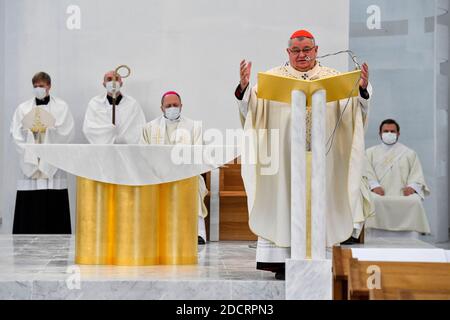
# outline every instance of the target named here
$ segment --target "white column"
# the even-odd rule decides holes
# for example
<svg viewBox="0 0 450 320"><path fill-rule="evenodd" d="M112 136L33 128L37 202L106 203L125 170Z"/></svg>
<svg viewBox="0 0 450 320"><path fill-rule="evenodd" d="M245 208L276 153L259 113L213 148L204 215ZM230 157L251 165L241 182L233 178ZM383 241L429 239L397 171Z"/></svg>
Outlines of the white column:
<svg viewBox="0 0 450 320"><path fill-rule="evenodd" d="M306 180L306 155L305 151L306 145L306 97L304 93L300 91L292 91L291 138L291 259L298 260L306 258L306 188L305 184Z"/></svg>
<svg viewBox="0 0 450 320"><path fill-rule="evenodd" d="M7 41L5 31L5 21L6 17L5 4L6 1L0 1L0 21L2 21L0 24L0 74L2 75L0 78L0 102L3 106L7 105L5 97L5 65L5 44ZM8 212L6 205L9 201L5 201L8 194L12 195L14 193L9 193L8 183L3 180L2 184L0 187L0 233L9 233L12 231L7 229L7 227L3 225L3 220L2 216L4 212ZM6 149L4 145L6 139L2 138L0 141L0 173L3 179L8 175L5 166L5 151ZM3 138L7 132L4 119L7 113L7 108L2 108L1 115L2 119L0 122L0 132ZM11 189L15 188L15 185L10 187ZM8 218L5 217L5 223Z"/></svg>
<svg viewBox="0 0 450 320"><path fill-rule="evenodd" d="M286 299L305 300L332 300L332 267L331 260L325 260L325 232L323 220L326 212L323 206L324 200L319 196L325 194L325 187L324 155L325 141L321 142L326 128L323 122L325 118L325 92L321 91L313 96L312 104L313 114L312 143L313 147L312 170L312 238L312 260L306 258L306 194L305 184L306 180L305 155L306 126L305 117L306 109L305 104L306 100L304 95L299 92L292 92L292 136L291 157L292 165L291 218L292 222L291 231L291 259L286 260ZM322 182L323 189L319 189Z"/></svg>
<svg viewBox="0 0 450 320"><path fill-rule="evenodd" d="M311 238L312 248L312 258L315 260L321 260L326 259L326 212L327 208L326 203L326 128L326 92L322 90L313 94L312 99L312 131L311 135L312 153L311 204L311 224L312 234Z"/></svg>
<svg viewBox="0 0 450 320"><path fill-rule="evenodd" d="M220 211L219 213L220 208L219 187L219 183L220 169L216 169L211 171L210 180L210 221L210 241L219 241L219 232L220 224L219 226L220 216Z"/></svg>

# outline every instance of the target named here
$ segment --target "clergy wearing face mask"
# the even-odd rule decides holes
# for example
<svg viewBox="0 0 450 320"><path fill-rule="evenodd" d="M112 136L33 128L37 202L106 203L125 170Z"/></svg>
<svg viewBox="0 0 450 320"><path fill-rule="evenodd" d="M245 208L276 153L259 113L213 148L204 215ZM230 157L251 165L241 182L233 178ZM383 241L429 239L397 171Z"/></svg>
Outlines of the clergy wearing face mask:
<svg viewBox="0 0 450 320"><path fill-rule="evenodd" d="M64 144L70 142L74 132L74 123L72 115L66 102L50 94L51 84L51 77L46 73L40 72L33 77L32 82L35 97L19 105L14 114L10 132L19 152L19 162L21 171L17 186L17 191L13 229L13 234L71 234L71 228L69 202L66 173L41 160L18 145L25 144L51 143ZM46 123L43 118L35 116L37 108L51 120ZM32 127L26 125L27 120L31 115ZM52 126L47 126L50 122Z"/></svg>
<svg viewBox="0 0 450 320"><path fill-rule="evenodd" d="M145 121L145 116L139 103L132 97L122 93L123 82L121 77L112 70L104 75L103 86L107 92L95 97L89 102L84 121L83 128L83 132L87 140L92 144L138 144ZM115 98L116 110L116 118L114 125L112 121L113 98L115 94Z"/></svg>
<svg viewBox="0 0 450 320"><path fill-rule="evenodd" d="M387 119L381 123L379 133L382 143L367 150L366 153L368 161L367 170L367 175L372 193L375 210L375 215L367 220L366 227L376 229L391 231L411 231L421 233L431 233L427 217L422 202L429 194L429 190L426 184L420 162L416 152L398 142L400 135L400 126L395 120Z"/></svg>
<svg viewBox="0 0 450 320"><path fill-rule="evenodd" d="M141 143L147 144L162 145L188 144L199 145L203 145L202 134L202 125L200 121L194 121L181 115L181 112L183 107L180 96L177 92L169 91L162 96L161 103L161 107L162 115L147 124L142 132L142 136ZM205 184L203 177L199 176L199 184L198 197L199 201L198 240L198 244L205 244L206 236L206 231L204 218L208 215L206 206L204 204L204 199L208 191Z"/></svg>

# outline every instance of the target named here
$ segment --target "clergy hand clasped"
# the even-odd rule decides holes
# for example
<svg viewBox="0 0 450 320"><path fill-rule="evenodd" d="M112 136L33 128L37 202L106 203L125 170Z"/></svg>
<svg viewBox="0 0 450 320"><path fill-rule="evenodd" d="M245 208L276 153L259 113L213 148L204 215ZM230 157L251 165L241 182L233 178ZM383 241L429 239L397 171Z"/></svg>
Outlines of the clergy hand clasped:
<svg viewBox="0 0 450 320"><path fill-rule="evenodd" d="M410 196L416 193L416 192L413 188L409 187L405 187L403 190L404 197L405 196Z"/></svg>
<svg viewBox="0 0 450 320"><path fill-rule="evenodd" d="M384 196L385 194L384 189L382 187L379 187L375 188L371 191L379 195L380 196Z"/></svg>

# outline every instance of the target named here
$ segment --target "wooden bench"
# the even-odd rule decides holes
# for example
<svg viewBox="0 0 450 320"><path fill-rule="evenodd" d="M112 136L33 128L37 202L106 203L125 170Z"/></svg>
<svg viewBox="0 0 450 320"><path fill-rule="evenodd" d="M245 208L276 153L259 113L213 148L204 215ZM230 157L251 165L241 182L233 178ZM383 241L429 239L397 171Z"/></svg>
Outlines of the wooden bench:
<svg viewBox="0 0 450 320"><path fill-rule="evenodd" d="M247 203L247 197L244 186L243 180L241 176L241 166L237 159L235 161L220 168L219 185L220 216L219 225L219 239L222 241L254 241L258 239L251 231L248 223L249 217Z"/></svg>
<svg viewBox="0 0 450 320"><path fill-rule="evenodd" d="M347 248L343 248L339 246L333 246L333 257L332 261L333 275L333 300L347 300L348 286L349 262L352 258L352 254L351 249Z"/></svg>
<svg viewBox="0 0 450 320"><path fill-rule="evenodd" d="M333 249L333 298L336 300L347 300L351 294L351 299L396 300L424 300L433 299L437 300L448 299L450 294L450 286L446 282L450 276L450 264L446 263L422 263L400 262L374 262L360 261L353 259L351 248L336 246ZM434 286L430 289L419 288L408 285L408 279L412 277L413 279L416 271L418 275L426 274L425 280L437 273L439 279L443 278L445 286L441 287ZM376 266L383 267L381 275L382 289L378 290L369 290L367 287L367 280L370 275L366 273L369 266ZM355 275L355 270L352 280L358 279L359 285L353 284L349 289L349 279L351 262L354 269L358 270L359 274ZM395 279L402 279L403 275L409 275L405 282L399 281ZM386 287L382 284L387 281L389 282ZM428 283L432 283L437 279L433 279Z"/></svg>
<svg viewBox="0 0 450 320"><path fill-rule="evenodd" d="M450 290L436 291L415 290L401 289L376 289L374 290L370 290L369 295L369 300L450 300Z"/></svg>
<svg viewBox="0 0 450 320"><path fill-rule="evenodd" d="M420 297L420 292L424 293L445 294L450 287L450 263L444 263L408 262L387 262L361 261L352 258L349 262L348 285L348 296L349 300L368 300L370 297L370 290L368 284L369 277L376 277L372 272L374 267L379 269L380 289L384 290L385 294L396 294L396 289L400 298L409 292L417 292ZM375 291L374 295L378 294Z"/></svg>

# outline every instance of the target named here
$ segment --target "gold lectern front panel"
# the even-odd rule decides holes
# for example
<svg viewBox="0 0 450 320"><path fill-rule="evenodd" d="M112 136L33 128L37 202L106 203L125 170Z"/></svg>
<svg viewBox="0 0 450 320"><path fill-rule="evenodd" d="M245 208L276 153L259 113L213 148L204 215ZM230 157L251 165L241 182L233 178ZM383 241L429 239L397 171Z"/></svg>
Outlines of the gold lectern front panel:
<svg viewBox="0 0 450 320"><path fill-rule="evenodd" d="M130 186L107 184L78 177L77 182L77 216L76 239L76 254L75 261L79 264L102 265L115 265L132 266L166 264L196 264L197 262L198 177L165 184L134 187Z"/></svg>

